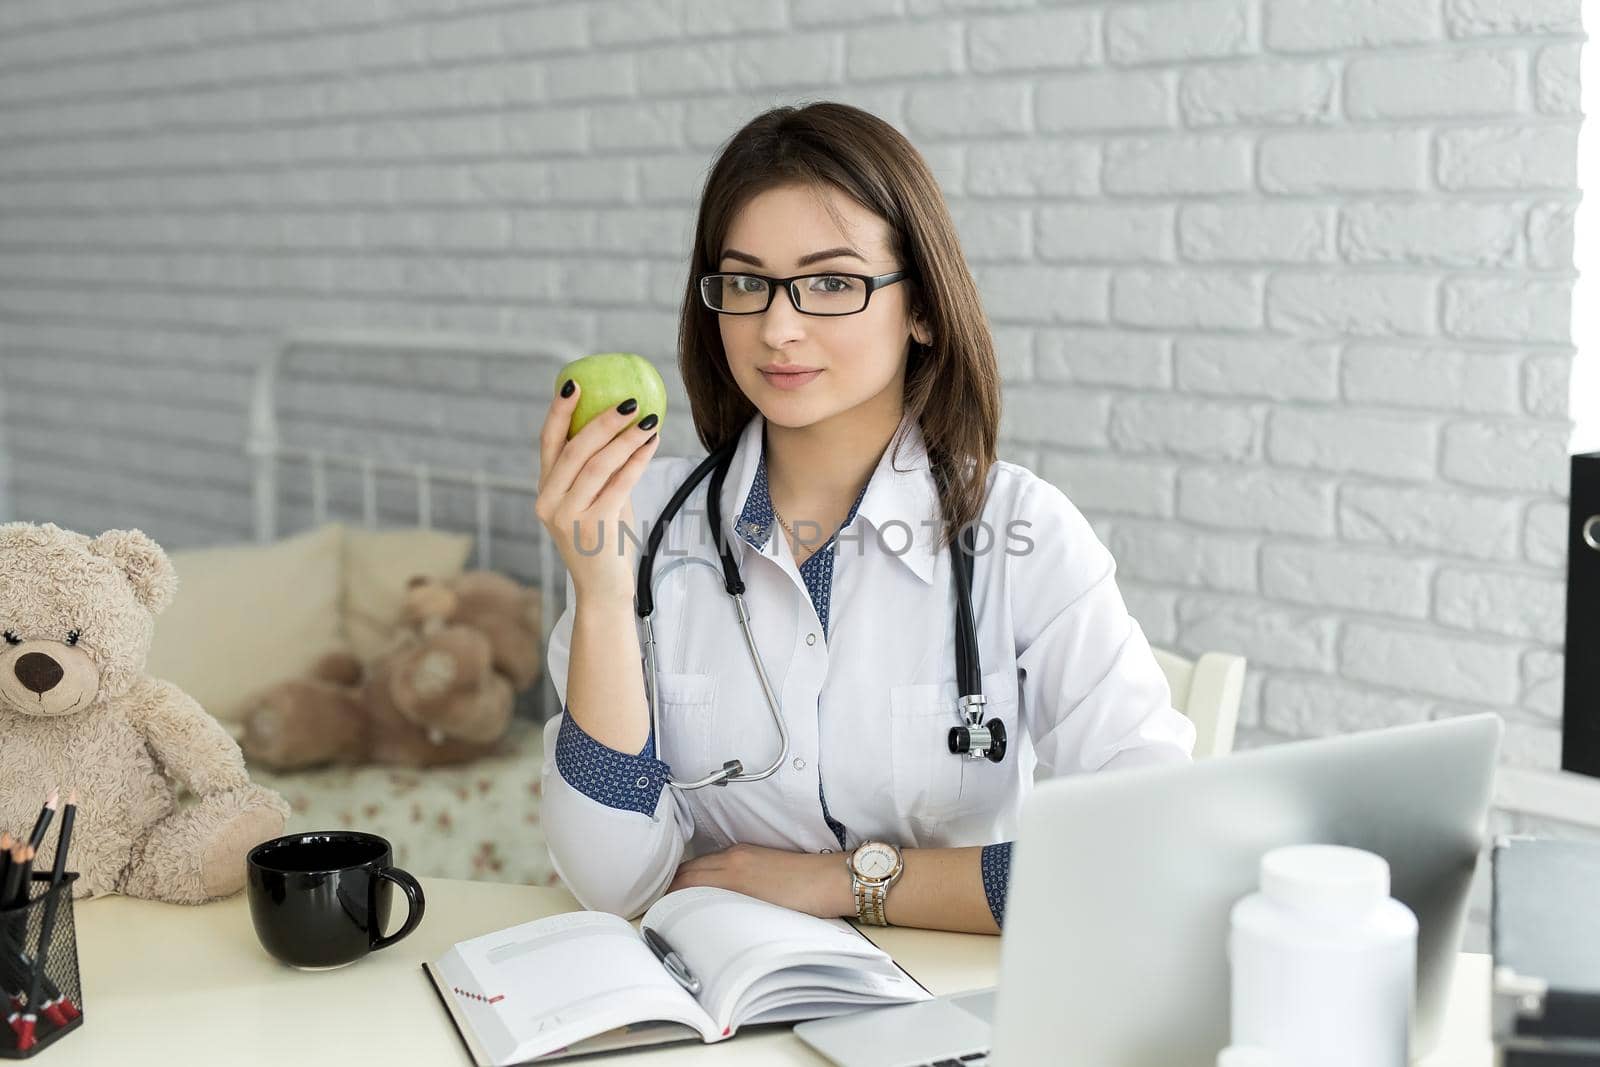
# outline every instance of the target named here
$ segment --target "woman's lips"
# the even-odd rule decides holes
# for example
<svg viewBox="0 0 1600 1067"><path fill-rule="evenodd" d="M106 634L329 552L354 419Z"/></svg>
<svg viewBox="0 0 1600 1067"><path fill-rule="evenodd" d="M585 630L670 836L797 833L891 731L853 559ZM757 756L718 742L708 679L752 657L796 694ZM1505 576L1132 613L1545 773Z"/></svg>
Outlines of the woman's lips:
<svg viewBox="0 0 1600 1067"><path fill-rule="evenodd" d="M807 372L797 373L770 373L765 371L761 372L765 380L775 388L787 390L798 389L810 382L820 375L821 369Z"/></svg>

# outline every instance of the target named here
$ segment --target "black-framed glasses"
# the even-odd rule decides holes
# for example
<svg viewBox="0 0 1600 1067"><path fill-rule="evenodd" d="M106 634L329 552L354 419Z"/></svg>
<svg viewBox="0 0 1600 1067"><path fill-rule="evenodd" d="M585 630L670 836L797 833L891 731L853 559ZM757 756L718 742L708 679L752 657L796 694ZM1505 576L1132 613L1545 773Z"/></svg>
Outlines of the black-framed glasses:
<svg viewBox="0 0 1600 1067"><path fill-rule="evenodd" d="M703 275L699 280L700 295L706 307L721 314L736 315L760 314L767 310L780 287L787 287L792 305L803 314L823 316L849 315L864 311L873 292L907 277L909 272L902 270L876 276L834 272L778 278L749 273L720 272Z"/></svg>

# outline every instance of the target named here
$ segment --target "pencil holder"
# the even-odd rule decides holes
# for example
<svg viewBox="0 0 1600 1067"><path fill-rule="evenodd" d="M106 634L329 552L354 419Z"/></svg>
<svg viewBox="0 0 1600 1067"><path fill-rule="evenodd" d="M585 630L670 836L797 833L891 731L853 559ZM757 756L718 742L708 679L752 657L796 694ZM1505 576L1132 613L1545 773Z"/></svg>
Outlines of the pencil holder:
<svg viewBox="0 0 1600 1067"><path fill-rule="evenodd" d="M0 1059L25 1059L45 1049L82 1024L82 1000L71 889L78 873L68 872L53 888L49 871L31 875L27 902L0 909L0 1013L5 1019L0 1028Z"/></svg>

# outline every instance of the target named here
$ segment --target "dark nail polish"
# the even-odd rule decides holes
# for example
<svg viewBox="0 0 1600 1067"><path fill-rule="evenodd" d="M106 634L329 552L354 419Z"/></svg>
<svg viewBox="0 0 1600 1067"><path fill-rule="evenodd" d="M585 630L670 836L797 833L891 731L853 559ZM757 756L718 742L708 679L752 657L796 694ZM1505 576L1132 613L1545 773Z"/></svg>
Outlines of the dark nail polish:
<svg viewBox="0 0 1600 1067"><path fill-rule="evenodd" d="M565 382L562 387L560 393L561 397L566 398L571 396L575 388L575 384L574 380L569 378Z"/></svg>
<svg viewBox="0 0 1600 1067"><path fill-rule="evenodd" d="M637 424L640 429L647 430L654 428L658 421L658 416L653 413L644 418Z"/></svg>
<svg viewBox="0 0 1600 1067"><path fill-rule="evenodd" d="M637 409L637 403L635 398L630 398L619 404L616 410L620 413L625 414L630 414Z"/></svg>

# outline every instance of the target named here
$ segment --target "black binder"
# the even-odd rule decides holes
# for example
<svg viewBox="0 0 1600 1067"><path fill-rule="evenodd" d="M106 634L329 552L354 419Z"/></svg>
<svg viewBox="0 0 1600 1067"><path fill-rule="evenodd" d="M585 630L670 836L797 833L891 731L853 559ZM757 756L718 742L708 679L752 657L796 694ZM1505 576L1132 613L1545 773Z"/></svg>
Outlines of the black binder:
<svg viewBox="0 0 1600 1067"><path fill-rule="evenodd" d="M1492 854L1491 946L1493 958L1492 1029L1499 1067L1600 1067L1600 842L1510 836L1497 838Z"/></svg>
<svg viewBox="0 0 1600 1067"><path fill-rule="evenodd" d="M1573 455L1571 459L1571 500L1569 516L1568 573L1562 765L1563 769L1600 777L1600 452Z"/></svg>

